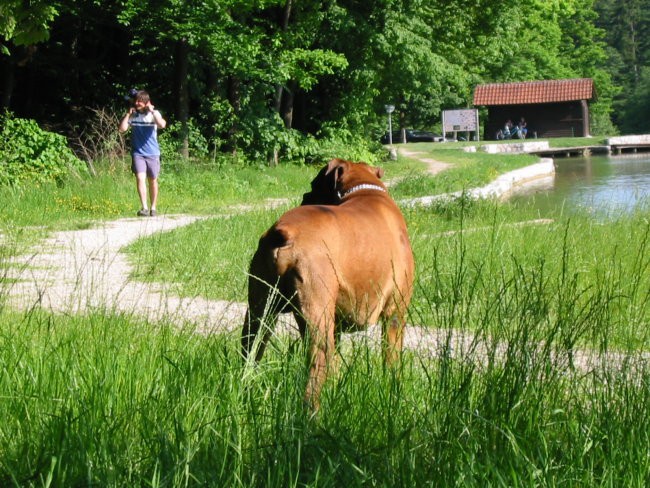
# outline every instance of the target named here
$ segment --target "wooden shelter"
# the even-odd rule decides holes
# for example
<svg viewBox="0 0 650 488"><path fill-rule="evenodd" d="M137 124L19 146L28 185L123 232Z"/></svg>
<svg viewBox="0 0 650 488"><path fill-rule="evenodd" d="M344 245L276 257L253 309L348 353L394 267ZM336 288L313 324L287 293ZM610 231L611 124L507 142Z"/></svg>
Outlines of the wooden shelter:
<svg viewBox="0 0 650 488"><path fill-rule="evenodd" d="M475 86L473 106L485 106L488 110L488 116L484 128L484 139L496 139L496 133L503 128L506 121L511 120L515 125L522 117L527 121L528 138L537 137L541 138L562 137L587 137L589 133L589 101L596 97L592 78L553 80L507 83L495 83Z"/></svg>

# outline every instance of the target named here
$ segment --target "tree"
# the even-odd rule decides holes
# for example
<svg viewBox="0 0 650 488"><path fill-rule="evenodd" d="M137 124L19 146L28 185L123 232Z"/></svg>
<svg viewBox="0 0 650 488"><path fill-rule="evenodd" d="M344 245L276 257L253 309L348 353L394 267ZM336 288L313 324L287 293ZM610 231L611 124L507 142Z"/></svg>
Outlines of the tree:
<svg viewBox="0 0 650 488"><path fill-rule="evenodd" d="M595 10L600 14L594 22L605 32L605 40L607 44L608 59L604 64L604 68L618 88L613 102L614 112L614 122L626 132L642 132L644 124L639 125L638 108L647 104L643 98L647 92L644 88L647 82L643 71L650 61L650 0L623 0L615 2L596 0Z"/></svg>
<svg viewBox="0 0 650 488"><path fill-rule="evenodd" d="M221 113L216 114L216 128L226 134L231 151L235 151L239 143L249 144L253 139L241 133L245 126L254 131L251 125L242 123L242 118L270 118L281 109L286 128L292 127L293 95L297 89L309 90L318 78L344 64L345 60L336 54L311 47L313 35L309 30L312 21L311 12L319 6L319 2L303 2L298 9L292 9L290 0L270 0L263 2L248 0L215 1L209 2L172 0L144 2L128 0L120 17L122 22L134 27L134 47L144 47L152 42L152 34L158 33L155 42L173 46L176 54L171 65L175 80L174 99L178 101L176 115L181 124L186 125L189 114L191 83L200 83L199 79L208 72L211 79L218 82L210 84L217 91L201 94L213 98L225 98L229 107L215 101L211 107ZM276 14L279 9L282 13L278 25ZM191 66L192 62L199 63L206 67ZM275 102L272 107L268 101L274 98ZM303 13L307 21L300 23ZM284 94L284 104L279 103Z"/></svg>
<svg viewBox="0 0 650 488"><path fill-rule="evenodd" d="M624 0L626 22L595 16L592 0L532 0L525 2L442 0L379 0L371 3L348 0L88 0L32 1L4 0L0 27L9 55L0 56L6 86L10 65L16 68L16 88L3 91L4 100L12 92L15 98L5 102L26 116L62 126L69 133L83 127L92 116L84 107L114 106L130 86L150 89L159 108L170 111L169 121L184 140L180 151L187 156L189 128L199 128L215 149L275 160L284 153L316 146L315 139L335 138L345 146L375 139L385 126L385 103L397 105L396 123L435 129L443 109L470 106L474 87L479 83L590 76L596 80L599 100L594 107L604 121L609 115L615 84L628 80L616 71L634 72L629 66L643 67L648 59L647 8L650 0ZM634 42L623 43L615 33L634 32ZM605 30L613 47L608 58L602 37ZM596 2L608 12L619 13L610 2Z"/></svg>
<svg viewBox="0 0 650 488"><path fill-rule="evenodd" d="M14 87L15 69L17 65L23 65L29 61L34 52L33 46L38 43L47 40L49 36L49 26L58 13L55 2L44 0L35 0L27 3L20 0L4 0L0 5L0 37L5 41L0 43L0 55L5 59L0 59L0 66L4 66L3 70L4 74L2 82L2 107L9 107Z"/></svg>
<svg viewBox="0 0 650 488"><path fill-rule="evenodd" d="M49 26L58 13L56 3L50 0L34 0L26 3L21 0L4 0L0 5L0 34L5 41L17 46L26 46L47 40L49 36ZM9 49L4 43L0 43L0 48L5 55L9 54Z"/></svg>

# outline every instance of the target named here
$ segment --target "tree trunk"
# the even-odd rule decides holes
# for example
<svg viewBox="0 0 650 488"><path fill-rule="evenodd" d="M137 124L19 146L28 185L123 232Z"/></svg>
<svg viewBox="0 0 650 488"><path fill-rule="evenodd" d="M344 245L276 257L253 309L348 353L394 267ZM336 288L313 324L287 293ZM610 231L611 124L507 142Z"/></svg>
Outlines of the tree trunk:
<svg viewBox="0 0 650 488"><path fill-rule="evenodd" d="M293 122L293 113L295 97L294 93L297 88L297 83L294 81L290 81L288 84L288 89L285 90L282 97L281 110L280 114L284 122L285 127L288 129L292 128Z"/></svg>
<svg viewBox="0 0 650 488"><path fill-rule="evenodd" d="M5 56L4 61L0 66L2 66L2 95L0 108L10 109L11 100L13 93L15 78L15 66L12 60L9 56Z"/></svg>
<svg viewBox="0 0 650 488"><path fill-rule="evenodd" d="M189 98L188 81L189 59L190 46L184 38L176 42L174 56L174 94L176 102L175 113L177 119L181 125L181 142L180 153L182 157L189 158L189 132L188 128L189 112Z"/></svg>
<svg viewBox="0 0 650 488"><path fill-rule="evenodd" d="M279 113L285 121L285 125L287 128L291 128L291 115L289 118L289 125L287 125L285 118L286 106L286 102L284 102L284 96L287 91L281 84L277 84L276 89L274 103L275 111ZM291 14L292 4L292 0L286 0L284 7L283 7L279 21L280 28L283 33L287 31ZM291 94L291 103L293 103L293 94ZM292 112L292 107L290 111Z"/></svg>
<svg viewBox="0 0 650 488"><path fill-rule="evenodd" d="M233 111L234 116L232 124L228 132L228 142L232 155L236 155L237 151L236 136L238 131L237 120L241 111L241 81L235 76L230 76L228 79L228 99Z"/></svg>
<svg viewBox="0 0 650 488"><path fill-rule="evenodd" d="M8 56L0 57L0 70L3 74L0 83L1 90L0 107L9 109L11 104L15 86L15 82L16 70L28 66L36 52L36 46L31 45L24 47L15 47L9 46L10 52Z"/></svg>

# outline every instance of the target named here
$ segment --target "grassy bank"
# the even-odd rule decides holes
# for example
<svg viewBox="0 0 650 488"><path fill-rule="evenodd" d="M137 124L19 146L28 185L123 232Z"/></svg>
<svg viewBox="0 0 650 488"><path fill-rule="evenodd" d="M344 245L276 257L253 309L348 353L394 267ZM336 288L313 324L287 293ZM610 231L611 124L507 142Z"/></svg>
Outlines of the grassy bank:
<svg viewBox="0 0 650 488"><path fill-rule="evenodd" d="M650 320L649 296L650 278L649 224L645 213L638 213L615 220L596 222L587 215L547 215L545 221L528 209L490 202L459 201L432 207L405 210L417 265L416 289L411 309L410 322L434 327L475 329L487 322L487 327L509 329L511 323L524 319L543 334L551 327L568 333L566 326L587 327L591 334L580 336L583 343L595 347L599 345L604 327L609 331L610 346L650 348L647 324ZM176 292L186 296L199 296L243 302L246 298L246 271L259 236L284 210L280 208L270 212L257 211L203 221L167 234L139 241L128 248L137 263L135 279L177 283ZM519 313L522 309L528 313L522 317Z"/></svg>
<svg viewBox="0 0 650 488"><path fill-rule="evenodd" d="M0 246L13 241L24 250L26 246L37 242L53 230L84 228L97 221L134 216L139 206L133 177L126 160L118 163L100 162L94 163L99 176L92 178L73 178L61 184L44 183L16 188L0 187ZM159 210L163 213L222 214L232 207L255 204L263 206L267 199L292 199L295 203L309 187L309 183L321 166L282 165L272 168L264 165L256 166L203 162L165 161L160 178ZM396 162L387 162L382 165L386 171L385 179L401 181L392 190L396 198L420 194L436 194L482 185L499 173L531 163L531 157L496 158L492 155L463 155L454 144L447 144L444 157L454 158L455 167L441 179L426 176L425 164L418 160L402 157ZM421 150L428 151L428 145L423 144Z"/></svg>
<svg viewBox="0 0 650 488"><path fill-rule="evenodd" d="M425 143L413 145L406 144L403 148L416 154L409 157L403 155L400 159L400 165L408 165L408 161L414 158L422 158L451 163L451 167L433 177L423 173L420 165L408 174L401 172L404 176L399 182L391 188L391 192L396 199L409 198L428 195L435 195L454 192L484 186L502 174L536 163L539 158L527 154L511 155L465 152L461 150L469 143ZM386 165L387 170L392 170L392 162Z"/></svg>

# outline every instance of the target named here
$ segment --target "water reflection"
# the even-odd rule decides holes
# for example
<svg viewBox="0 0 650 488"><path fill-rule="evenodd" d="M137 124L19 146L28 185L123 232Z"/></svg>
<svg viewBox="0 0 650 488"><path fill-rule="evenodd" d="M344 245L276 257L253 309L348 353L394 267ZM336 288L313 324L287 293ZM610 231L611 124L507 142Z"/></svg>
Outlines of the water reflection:
<svg viewBox="0 0 650 488"><path fill-rule="evenodd" d="M596 156L584 158L555 159L556 176L537 182L512 199L519 204L531 204L544 213L562 208L566 211L584 210L601 215L614 215L633 211L641 206L647 208L650 192L650 154L627 156Z"/></svg>

